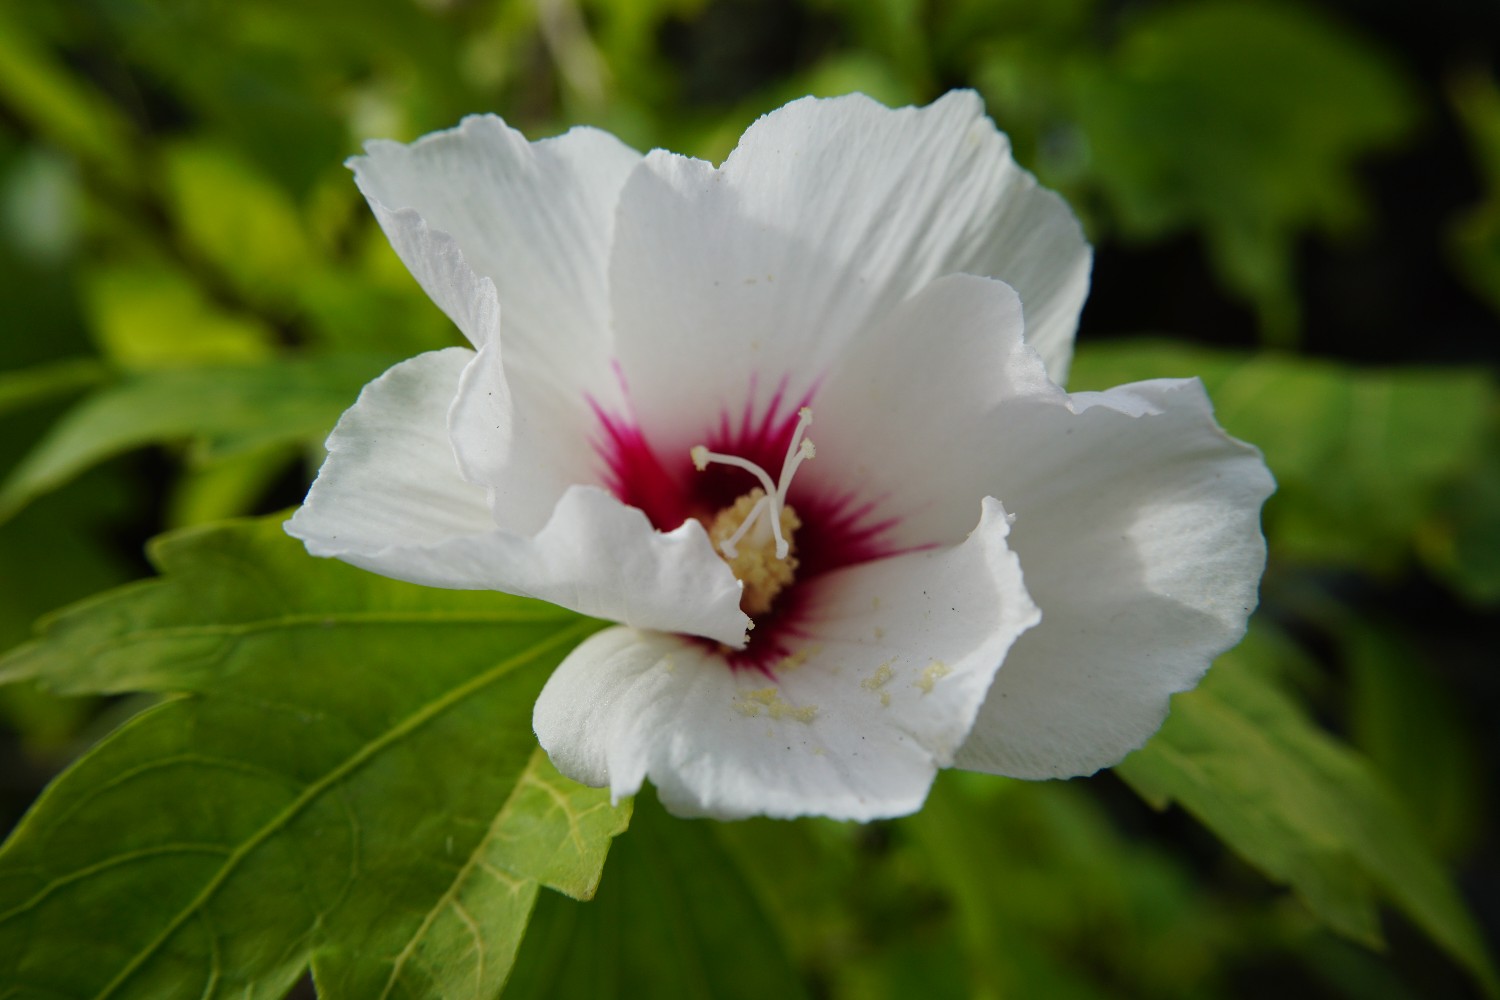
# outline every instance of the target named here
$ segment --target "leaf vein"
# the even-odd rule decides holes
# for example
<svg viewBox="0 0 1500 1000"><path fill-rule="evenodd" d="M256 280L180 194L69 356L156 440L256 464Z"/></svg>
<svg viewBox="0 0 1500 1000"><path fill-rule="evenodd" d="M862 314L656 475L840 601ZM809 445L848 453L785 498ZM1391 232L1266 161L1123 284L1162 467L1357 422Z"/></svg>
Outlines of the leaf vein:
<svg viewBox="0 0 1500 1000"><path fill-rule="evenodd" d="M595 626L590 622L581 622L538 642L527 650L505 660L419 708L377 738L366 743L320 779L312 783L290 804L232 851L221 868L192 901L169 922L156 937L136 954L97 995L97 1000L106 1000L137 972L181 927L189 918L206 904L247 856L291 821L322 794L351 775L392 744L413 732L465 699L509 674L522 665L589 631Z"/></svg>
<svg viewBox="0 0 1500 1000"><path fill-rule="evenodd" d="M169 843L119 854L53 879L30 898L7 911L0 912L0 923L4 923L38 906L56 891L74 882L129 863L163 855L200 853L204 854L229 855L231 850L223 844Z"/></svg>

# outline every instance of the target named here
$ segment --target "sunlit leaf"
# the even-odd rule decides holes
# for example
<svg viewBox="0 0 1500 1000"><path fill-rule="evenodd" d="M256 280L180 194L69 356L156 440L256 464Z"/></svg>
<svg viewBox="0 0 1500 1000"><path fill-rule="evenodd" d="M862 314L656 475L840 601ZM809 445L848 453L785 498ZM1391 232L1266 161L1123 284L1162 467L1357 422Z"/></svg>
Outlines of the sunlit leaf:
<svg viewBox="0 0 1500 1000"><path fill-rule="evenodd" d="M610 837L624 828L629 808L611 809L607 793L580 788L558 776L538 753L530 725L531 705L552 666L596 624L547 606L499 595L422 589L307 556L274 519L170 535L153 549L163 577L107 594L52 619L42 638L0 662L5 679L34 678L61 692L146 690L166 696L84 757L46 792L0 853L0 977L13 997L280 997L310 960L324 1000L383 996L490 998L504 980L540 884L586 897L596 884Z"/></svg>
<svg viewBox="0 0 1500 1000"><path fill-rule="evenodd" d="M230 312L218 305L187 275L162 263L136 262L98 269L85 278L85 297L96 343L108 358L126 369L186 368L212 364L231 364L264 361L271 357L274 334L265 324L249 316Z"/></svg>
<svg viewBox="0 0 1500 1000"><path fill-rule="evenodd" d="M321 442L364 385L388 365L388 359L343 355L322 359L301 359L263 365L154 371L136 374L94 393L66 414L13 472L0 489L0 519L101 460L146 444L192 441L200 458L234 454L284 442Z"/></svg>
<svg viewBox="0 0 1500 1000"><path fill-rule="evenodd" d="M175 220L190 245L233 283L240 294L254 301L274 306L294 301L297 287L319 261L311 249L296 206L281 189L221 147L204 143L181 143L166 152L168 193Z"/></svg>
<svg viewBox="0 0 1500 1000"><path fill-rule="evenodd" d="M1196 690L1174 697L1171 716L1154 739L1115 768L1146 800L1161 808L1174 801L1198 818L1238 853L1277 882L1288 884L1318 917L1337 932L1376 947L1381 942L1376 899L1390 901L1473 975L1491 995L1500 995L1500 983L1474 923L1425 839L1364 759L1317 727L1270 679L1280 661L1297 656L1295 648L1264 628L1252 631L1244 643L1221 658Z"/></svg>

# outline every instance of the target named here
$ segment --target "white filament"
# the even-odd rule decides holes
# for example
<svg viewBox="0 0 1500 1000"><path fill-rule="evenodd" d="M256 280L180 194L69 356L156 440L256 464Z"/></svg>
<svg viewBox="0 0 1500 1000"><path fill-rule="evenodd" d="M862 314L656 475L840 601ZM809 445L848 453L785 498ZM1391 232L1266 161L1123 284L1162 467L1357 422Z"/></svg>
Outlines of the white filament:
<svg viewBox="0 0 1500 1000"><path fill-rule="evenodd" d="M694 446L689 453L698 471L704 471L710 463L724 464L743 469L753 474L761 483L765 494L754 506L734 533L720 543L720 549L730 560L737 556L737 545L754 525L766 518L774 538L777 559L787 559L790 547L781 530L781 511L785 505L787 492L797 470L803 462L816 456L813 442L805 438L806 429L812 423L812 410L804 406L799 412L799 421L792 436L778 481L774 483L769 475L762 467L741 457L714 452L701 445Z"/></svg>

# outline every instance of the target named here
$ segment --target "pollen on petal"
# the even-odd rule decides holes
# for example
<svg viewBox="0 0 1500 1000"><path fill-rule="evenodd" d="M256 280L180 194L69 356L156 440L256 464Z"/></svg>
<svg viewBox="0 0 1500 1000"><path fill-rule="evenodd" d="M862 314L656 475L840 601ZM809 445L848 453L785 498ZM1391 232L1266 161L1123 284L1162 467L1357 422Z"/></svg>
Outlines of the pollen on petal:
<svg viewBox="0 0 1500 1000"><path fill-rule="evenodd" d="M814 644L798 650L785 656L774 664L772 671L776 675L794 670L802 666L810 658L819 654L822 650L822 644Z"/></svg>
<svg viewBox="0 0 1500 1000"><path fill-rule="evenodd" d="M951 673L951 668L940 661L934 660L925 668L917 680L913 682L914 686L918 687L924 695L931 693L937 681Z"/></svg>
<svg viewBox="0 0 1500 1000"><path fill-rule="evenodd" d="M758 717L763 710L774 720L789 718L802 723L811 723L817 714L818 708L810 705L796 706L784 700L775 686L739 692L734 701L734 710L747 717Z"/></svg>

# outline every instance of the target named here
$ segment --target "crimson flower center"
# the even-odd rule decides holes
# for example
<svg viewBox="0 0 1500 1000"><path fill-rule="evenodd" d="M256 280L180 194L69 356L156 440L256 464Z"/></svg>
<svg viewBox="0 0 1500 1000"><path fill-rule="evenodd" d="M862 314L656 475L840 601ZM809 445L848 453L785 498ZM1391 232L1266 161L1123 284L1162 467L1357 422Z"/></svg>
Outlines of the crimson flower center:
<svg viewBox="0 0 1500 1000"><path fill-rule="evenodd" d="M812 410L803 406L779 475L775 483L761 466L740 456L714 452L699 444L690 450L693 463L701 473L712 463L733 466L751 473L761 484L722 509L705 525L716 548L742 585L741 609L751 617L769 612L777 596L794 581L799 563L795 555L795 533L802 524L795 511L786 503L787 492L799 466L816 455L813 443L804 436L812 420Z"/></svg>

